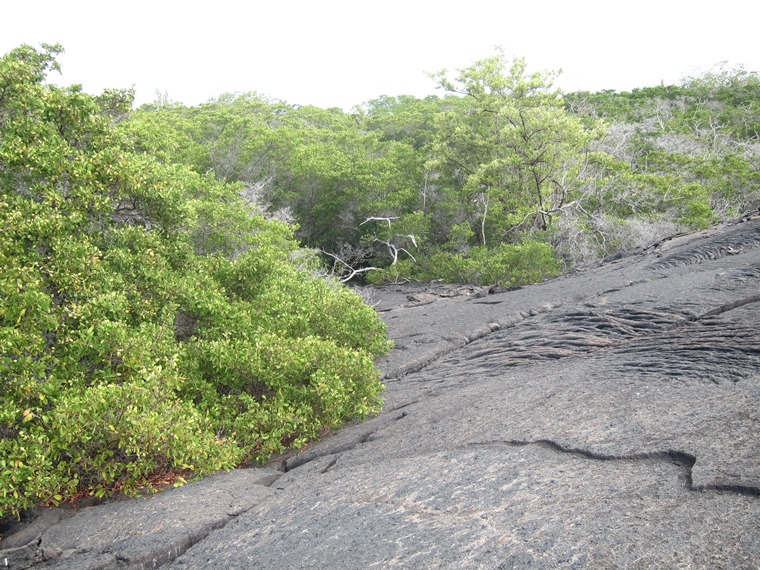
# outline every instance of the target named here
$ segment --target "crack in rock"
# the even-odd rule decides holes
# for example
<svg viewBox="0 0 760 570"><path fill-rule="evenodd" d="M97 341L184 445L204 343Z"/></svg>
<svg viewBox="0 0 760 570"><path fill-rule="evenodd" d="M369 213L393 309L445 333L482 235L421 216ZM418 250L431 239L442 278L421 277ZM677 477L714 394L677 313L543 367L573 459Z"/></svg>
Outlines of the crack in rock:
<svg viewBox="0 0 760 570"><path fill-rule="evenodd" d="M339 459L339 455L338 457L337 455L331 459L327 466L320 470L321 475L322 474L326 474L332 467L336 465Z"/></svg>
<svg viewBox="0 0 760 570"><path fill-rule="evenodd" d="M363 430L354 435L353 431L346 437L349 432L342 432L337 436L323 440L310 449L284 461L281 467L282 472L288 472L320 459L328 457L332 457L329 463L320 472L324 474L337 464L340 455L356 448L377 438L376 434L389 425L407 417L407 412L403 412L392 417L383 417L381 424L373 423L371 429Z"/></svg>
<svg viewBox="0 0 760 570"><path fill-rule="evenodd" d="M715 316L731 311L749 304L755 303L760 301L760 294L758 294L726 304L720 306L699 316L696 320L702 320L708 317Z"/></svg>
<svg viewBox="0 0 760 570"><path fill-rule="evenodd" d="M343 453L351 450L369 441L372 437L382 426L377 427L373 424L372 428L362 430L357 433L351 432L350 437L342 437L334 436L330 439L324 440L308 450L285 460L282 465L282 471L287 473L306 464L325 457L336 456L326 468L321 472L323 473L329 470L338 460L337 456ZM344 435L348 432L343 432L339 435ZM402 417L407 414L403 413ZM389 421L393 421L392 417Z"/></svg>
<svg viewBox="0 0 760 570"><path fill-rule="evenodd" d="M9 568L56 568L67 569L154 568L172 561L189 549L255 506L275 494L275 490L267 486L282 474L265 469L250 469L218 474L185 486L168 490L153 496L87 507L41 531L38 537L22 548L13 550L0 550L0 561L7 558Z"/></svg>
<svg viewBox="0 0 760 570"><path fill-rule="evenodd" d="M500 446L517 447L525 447L534 446L547 448L559 453L577 456L596 461L612 462L616 461L629 462L663 461L672 463L681 468L686 489L693 492L717 491L728 492L747 496L760 497L760 487L755 486L719 484L693 485L692 471L697 459L694 455L679 450L668 450L616 455L600 454L586 449L575 447L567 447L548 439L536 439L534 440L495 440L469 443L463 448Z"/></svg>

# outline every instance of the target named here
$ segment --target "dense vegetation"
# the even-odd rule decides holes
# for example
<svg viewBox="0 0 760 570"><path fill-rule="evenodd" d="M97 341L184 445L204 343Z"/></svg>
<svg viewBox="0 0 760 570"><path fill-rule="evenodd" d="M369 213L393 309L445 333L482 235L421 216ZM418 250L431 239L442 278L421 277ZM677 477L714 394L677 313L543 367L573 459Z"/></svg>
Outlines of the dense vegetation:
<svg viewBox="0 0 760 570"><path fill-rule="evenodd" d="M529 73L525 62L498 53L452 75L444 72L431 77L446 93L440 97L383 96L350 111L294 106L253 93L226 95L194 108L159 100L134 111L129 91L109 91L98 96L45 84L60 47L19 47L0 61L0 516L41 501L56 502L82 491L102 495L117 489L131 490L170 473L202 474L299 446L343 422L379 410L381 388L372 359L388 349L384 326L360 297L325 274L376 282L412 279L514 285L538 281L570 266L755 210L760 203L760 76L740 70L720 70L673 85L618 92L564 94L552 88L553 73Z"/></svg>
<svg viewBox="0 0 760 570"><path fill-rule="evenodd" d="M173 135L152 149L201 173L212 172L222 179L243 182L246 196L274 216L298 224L296 235L304 245L326 252L323 256L347 277L358 271L370 282L407 279L514 284L534 282L572 265L641 246L675 233L697 229L757 208L760 201L760 75L739 69L714 71L685 81L682 85L638 89L632 92L562 93L552 87L555 74L529 72L523 59L510 61L500 52L453 75L443 72L431 78L445 91L444 97L382 97L347 111L293 106L252 93L226 96L194 108L161 101L141 108L132 117L133 124Z"/></svg>
<svg viewBox="0 0 760 570"><path fill-rule="evenodd" d="M60 89L43 84L46 73L55 68L56 46L41 51L21 46L0 60L0 443L0 514L14 513L39 501L57 502L84 490L101 496L117 489L131 490L168 473L187 472L199 474L266 457L291 445L296 447L347 420L379 410L381 386L372 357L389 349L384 326L360 297L343 286L318 276L315 256L300 248L286 223L265 219L240 198L241 187L170 161L161 152L147 152L157 141L173 144L157 127L129 124L130 93L113 91L94 98L75 88Z"/></svg>

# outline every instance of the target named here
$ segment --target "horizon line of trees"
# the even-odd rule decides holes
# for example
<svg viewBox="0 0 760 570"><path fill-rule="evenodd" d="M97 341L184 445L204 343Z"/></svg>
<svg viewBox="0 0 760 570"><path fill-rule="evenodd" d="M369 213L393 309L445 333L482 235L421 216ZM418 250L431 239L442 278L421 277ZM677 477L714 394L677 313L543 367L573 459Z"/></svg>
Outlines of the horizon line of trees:
<svg viewBox="0 0 760 570"><path fill-rule="evenodd" d="M636 89L630 92L564 93L553 87L556 73L530 71L525 61L499 52L453 74L444 71L430 76L446 94L439 97L383 96L346 111L272 101L256 93L228 94L191 108L162 99L134 110L129 121L135 129L151 124L164 134L148 151L244 185L243 195L268 215L292 223L303 246L317 250L339 275L373 283L411 279L515 285L537 281L580 263L639 247L675 233L698 229L757 208L760 198L760 77L757 72L719 68L675 85Z"/></svg>

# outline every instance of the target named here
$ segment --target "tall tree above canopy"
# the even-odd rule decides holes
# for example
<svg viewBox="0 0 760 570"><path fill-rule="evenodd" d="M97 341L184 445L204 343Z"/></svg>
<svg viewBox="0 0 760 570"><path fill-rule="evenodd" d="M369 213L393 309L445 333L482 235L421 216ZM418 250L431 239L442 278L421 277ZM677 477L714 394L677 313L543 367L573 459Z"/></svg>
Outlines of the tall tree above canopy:
<svg viewBox="0 0 760 570"><path fill-rule="evenodd" d="M460 71L456 79L450 80L444 70L433 77L444 90L466 96L467 106L443 114L436 141L434 165L452 171L461 180L464 202L471 205L470 220L483 245L491 239L503 241L515 230L546 229L553 218L567 202L573 185L585 160L585 153L592 135L579 120L566 112L560 91L552 89L552 82L557 74L553 72L528 72L525 59L514 59L510 63L501 51Z"/></svg>

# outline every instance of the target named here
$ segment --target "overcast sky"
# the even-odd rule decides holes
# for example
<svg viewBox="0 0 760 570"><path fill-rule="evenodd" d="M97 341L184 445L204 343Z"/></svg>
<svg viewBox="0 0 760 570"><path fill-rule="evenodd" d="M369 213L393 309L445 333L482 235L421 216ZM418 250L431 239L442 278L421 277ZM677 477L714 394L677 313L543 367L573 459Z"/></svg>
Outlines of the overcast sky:
<svg viewBox="0 0 760 570"><path fill-rule="evenodd" d="M426 73L463 67L494 53L494 46L501 46L507 55L525 57L531 70L564 70L556 84L565 91L613 89L622 90L671 83L725 61L752 71L760 70L758 35L760 3L742 0L703 3L675 0L520 0L457 0L293 0L274 2L217 0L202 2L163 0L120 2L76 0L29 0L4 3L0 31L0 54L21 44L62 43L66 52L60 59L64 72L52 82L60 84L80 83L90 93L99 93L105 88L136 87L138 104L155 100L157 92L190 106L223 93L253 91L294 104L349 108L382 95L424 95L440 93Z"/></svg>

